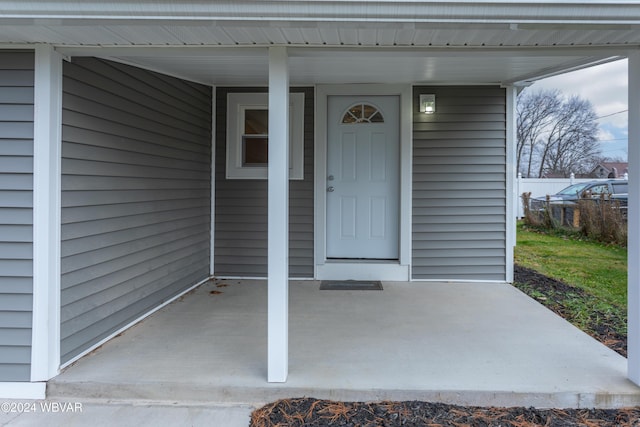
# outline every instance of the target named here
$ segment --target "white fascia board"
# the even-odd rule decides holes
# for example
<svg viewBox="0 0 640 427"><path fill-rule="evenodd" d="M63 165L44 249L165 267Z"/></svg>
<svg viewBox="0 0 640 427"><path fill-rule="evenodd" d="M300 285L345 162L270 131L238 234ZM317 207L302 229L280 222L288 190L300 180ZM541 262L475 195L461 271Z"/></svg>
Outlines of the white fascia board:
<svg viewBox="0 0 640 427"><path fill-rule="evenodd" d="M369 46L359 46L355 47L319 45L308 45L303 47L287 47L289 58L343 58L347 60L356 55L361 58L396 58L400 60L408 55L428 56L434 58L485 58L489 56L497 58L511 58L515 55L527 57L575 57L579 55L581 59L563 64L562 70L573 67L573 70L616 60L625 56L630 47L620 48L591 46L585 47L581 46L567 47L540 46L530 47L525 46L485 47L452 46L440 47L397 46L393 47ZM263 58L266 64L268 60L268 48L275 46L270 44L262 46L255 45L187 46L146 45L114 46L56 46L56 51L66 57L82 57L86 56L106 58L126 64L127 58L143 58L168 57L177 59L199 57L228 57L232 59L253 58ZM545 70L546 76L551 76L557 69ZM524 79L528 76L523 76L519 79Z"/></svg>
<svg viewBox="0 0 640 427"><path fill-rule="evenodd" d="M538 80L551 77L558 75L580 70L616 61L624 58L624 55L619 55L611 56L611 52L603 58L599 58L587 57L569 64L562 64L552 68L548 68L544 70L540 70L535 73L519 76L511 80L502 82L504 86L514 85L515 86L527 86Z"/></svg>
<svg viewBox="0 0 640 427"><path fill-rule="evenodd" d="M527 1L518 2L501 0L476 2L468 0L456 1L437 1L423 2L415 0L408 0L389 2L375 2L360 0L335 0L330 2L323 0L291 1L283 5L279 2L269 2L258 0L230 0L211 2L192 1L162 2L155 0L84 2L66 0L53 2L2 1L0 18L31 20L51 19L60 20L178 20L253 21L273 21L350 22L401 22L428 22L481 23L534 24L547 23L563 25L570 24L640 24L640 4L620 1L584 1L568 0L557 2L547 0L535 2Z"/></svg>
<svg viewBox="0 0 640 427"><path fill-rule="evenodd" d="M396 46L392 47L382 46L347 46L309 45L307 46L288 47L289 57L308 58L321 58L325 57L350 59L355 55L376 59L381 57L400 59L409 55L421 55L438 58L457 58L463 56L467 58L484 58L488 56L498 58L512 58L515 54L525 57L581 57L574 63L567 62L565 66L577 66L584 65L584 61L588 61L592 65L597 65L596 62L615 57L625 56L630 47L592 46L484 46L480 47L466 46ZM259 52L260 48L253 45L249 48ZM66 54L66 48L62 47L58 49ZM235 46L231 48L242 49L242 46ZM213 51L218 48L209 48Z"/></svg>
<svg viewBox="0 0 640 427"><path fill-rule="evenodd" d="M230 45L213 46L173 46L159 45L151 46L147 45L139 46L130 45L128 46L57 46L56 51L67 56L73 57L80 56L89 56L123 58L131 57L140 58L148 57L152 58L158 56L175 58L175 59L199 57L218 56L232 57L233 59L261 57L268 61L268 46L263 47Z"/></svg>
<svg viewBox="0 0 640 427"><path fill-rule="evenodd" d="M34 45L32 44L24 44L4 43L0 43L0 49L5 50L34 50Z"/></svg>

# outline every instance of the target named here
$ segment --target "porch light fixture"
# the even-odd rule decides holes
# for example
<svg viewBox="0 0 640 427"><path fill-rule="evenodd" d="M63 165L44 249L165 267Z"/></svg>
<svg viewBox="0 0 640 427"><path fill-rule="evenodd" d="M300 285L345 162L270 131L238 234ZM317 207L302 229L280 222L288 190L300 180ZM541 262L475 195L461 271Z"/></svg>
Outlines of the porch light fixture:
<svg viewBox="0 0 640 427"><path fill-rule="evenodd" d="M427 114L433 114L436 110L435 94L421 94L419 98L420 104L420 112Z"/></svg>

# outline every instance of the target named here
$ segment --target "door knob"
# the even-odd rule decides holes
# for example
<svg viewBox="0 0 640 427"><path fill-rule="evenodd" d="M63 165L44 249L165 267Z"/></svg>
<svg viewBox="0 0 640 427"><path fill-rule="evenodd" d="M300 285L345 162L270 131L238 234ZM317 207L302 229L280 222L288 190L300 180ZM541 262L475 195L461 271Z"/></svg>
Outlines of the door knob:
<svg viewBox="0 0 640 427"><path fill-rule="evenodd" d="M327 188L327 192L334 192L334 190L335 190L333 186L331 186Z"/></svg>

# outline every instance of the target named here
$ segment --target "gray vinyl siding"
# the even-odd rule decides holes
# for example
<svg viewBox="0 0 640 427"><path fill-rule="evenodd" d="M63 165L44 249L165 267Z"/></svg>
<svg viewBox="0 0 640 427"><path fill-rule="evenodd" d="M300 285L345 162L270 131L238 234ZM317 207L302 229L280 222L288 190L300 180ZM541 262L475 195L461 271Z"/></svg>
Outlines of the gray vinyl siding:
<svg viewBox="0 0 640 427"><path fill-rule="evenodd" d="M215 274L219 276L267 277L267 180L226 179L226 147L227 93L232 92L264 92L265 88L217 88L216 101L216 162L215 241ZM292 88L292 92L303 92L305 105L304 120L304 180L290 180L289 239L289 277L313 278L314 273L313 261L314 197L314 187L313 183L314 165L313 155L314 145L314 92L312 88Z"/></svg>
<svg viewBox="0 0 640 427"><path fill-rule="evenodd" d="M0 381L30 381L33 274L33 149L34 91L34 52L0 51Z"/></svg>
<svg viewBox="0 0 640 427"><path fill-rule="evenodd" d="M413 279L482 280L506 280L506 97L504 89L497 87L414 87L413 154L412 273ZM437 113L432 115L418 113L418 99L420 93L432 93L436 95Z"/></svg>
<svg viewBox="0 0 640 427"><path fill-rule="evenodd" d="M61 359L63 363L180 292L208 276L210 252L211 110L211 89L206 87L120 64L91 58L74 58L64 64L63 97L61 315Z"/></svg>

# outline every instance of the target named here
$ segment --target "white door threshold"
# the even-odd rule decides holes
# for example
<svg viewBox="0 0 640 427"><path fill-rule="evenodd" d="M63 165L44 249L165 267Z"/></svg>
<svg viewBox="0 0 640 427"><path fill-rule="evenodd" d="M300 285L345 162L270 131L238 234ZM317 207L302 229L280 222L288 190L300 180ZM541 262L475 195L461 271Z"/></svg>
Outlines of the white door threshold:
<svg viewBox="0 0 640 427"><path fill-rule="evenodd" d="M316 265L316 280L368 280L391 281L409 281L409 265L401 265L396 261L372 260L327 260L324 264Z"/></svg>

